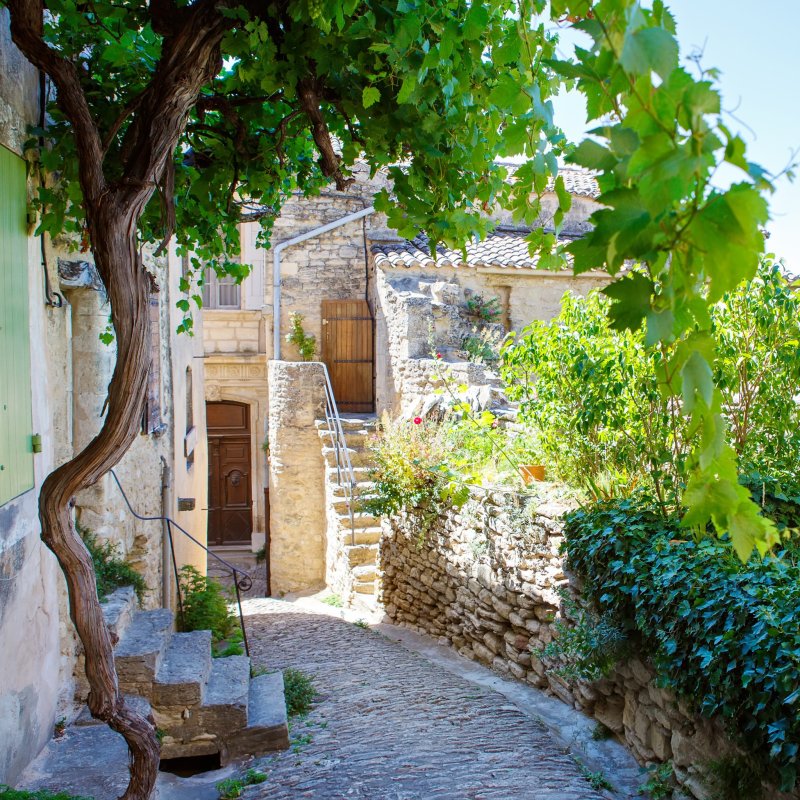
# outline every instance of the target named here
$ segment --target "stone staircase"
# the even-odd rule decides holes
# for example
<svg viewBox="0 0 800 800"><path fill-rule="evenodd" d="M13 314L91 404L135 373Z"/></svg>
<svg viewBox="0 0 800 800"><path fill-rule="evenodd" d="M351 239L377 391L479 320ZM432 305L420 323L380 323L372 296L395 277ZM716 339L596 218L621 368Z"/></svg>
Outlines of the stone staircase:
<svg viewBox="0 0 800 800"><path fill-rule="evenodd" d="M128 700L147 716L151 713L161 737L161 759L219 755L221 766L235 759L288 747L288 727L281 672L250 677L250 658L243 656L211 658L211 631L174 632L174 614L168 609L137 611L133 590L127 588L115 591L104 605L104 615L116 644L114 653L120 688ZM96 724L85 708L75 725Z"/></svg>
<svg viewBox="0 0 800 800"><path fill-rule="evenodd" d="M341 416L342 427L356 482L353 505L352 529L346 487L338 484L335 449L332 445L331 433L325 420L318 420L316 424L321 441L326 473L327 533L327 584L348 606L359 600L368 604L374 602L377 595L377 560L381 531L381 520L363 510L363 500L368 498L373 484L369 477L370 461L367 440L376 430L378 420L374 415L346 414ZM342 473L342 482L347 482L347 476Z"/></svg>

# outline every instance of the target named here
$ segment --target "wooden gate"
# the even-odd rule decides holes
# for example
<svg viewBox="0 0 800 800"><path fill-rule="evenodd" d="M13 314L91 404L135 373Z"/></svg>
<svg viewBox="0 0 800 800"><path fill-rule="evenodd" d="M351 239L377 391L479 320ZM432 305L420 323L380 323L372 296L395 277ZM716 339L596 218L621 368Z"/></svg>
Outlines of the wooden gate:
<svg viewBox="0 0 800 800"><path fill-rule="evenodd" d="M249 409L248 405L232 402L207 402L207 419L209 454L209 490L208 541L211 545L251 544L252 527L251 447Z"/></svg>
<svg viewBox="0 0 800 800"><path fill-rule="evenodd" d="M334 396L341 411L362 413L374 411L373 366L374 344L373 321L367 302L363 300L323 300L322 305L322 358L329 370Z"/></svg>

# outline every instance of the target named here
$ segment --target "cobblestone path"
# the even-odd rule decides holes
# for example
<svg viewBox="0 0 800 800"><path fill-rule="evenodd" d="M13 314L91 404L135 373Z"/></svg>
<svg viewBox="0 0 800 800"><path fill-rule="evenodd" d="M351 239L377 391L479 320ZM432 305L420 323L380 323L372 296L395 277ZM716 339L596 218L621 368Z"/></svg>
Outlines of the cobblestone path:
<svg viewBox="0 0 800 800"><path fill-rule="evenodd" d="M248 600L247 625L255 664L270 668L296 667L312 675L320 696L308 718L291 722L292 749L260 760L257 765L269 774L268 782L247 790L247 799L282 800L358 798L373 800L593 800L610 796L592 789L576 763L553 742L544 726L520 712L501 695L463 680L379 633L333 617L274 600Z"/></svg>

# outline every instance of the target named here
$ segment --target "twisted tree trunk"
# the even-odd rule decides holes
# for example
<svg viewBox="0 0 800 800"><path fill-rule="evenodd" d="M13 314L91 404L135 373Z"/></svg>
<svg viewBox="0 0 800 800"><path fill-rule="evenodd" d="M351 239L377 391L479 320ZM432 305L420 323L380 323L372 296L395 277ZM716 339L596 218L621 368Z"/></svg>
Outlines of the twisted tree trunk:
<svg viewBox="0 0 800 800"><path fill-rule="evenodd" d="M72 125L76 143L79 176L92 254L108 294L117 347L117 359L108 394L107 413L100 432L81 453L52 472L44 482L38 501L43 540L56 556L67 581L71 617L84 648L86 673L90 689L88 702L91 713L125 738L130 753L130 780L122 800L149 800L157 777L160 749L154 726L126 706L119 690L110 635L102 617L91 558L72 524L73 495L90 486L121 460L137 435L143 410L150 357L149 293L151 284L138 253L138 222L176 148L188 115L202 89L221 68L219 44L230 23L216 10L216 0L199 0L190 6L178 6L171 0L151 0L150 9L154 27L164 36L161 57L150 84L139 100L120 147L121 177L109 183L104 167L111 141L103 142L75 65L43 40L43 0L7 0L13 41L33 65L45 72L56 85L58 106ZM131 109L122 109L120 120L131 115Z"/></svg>

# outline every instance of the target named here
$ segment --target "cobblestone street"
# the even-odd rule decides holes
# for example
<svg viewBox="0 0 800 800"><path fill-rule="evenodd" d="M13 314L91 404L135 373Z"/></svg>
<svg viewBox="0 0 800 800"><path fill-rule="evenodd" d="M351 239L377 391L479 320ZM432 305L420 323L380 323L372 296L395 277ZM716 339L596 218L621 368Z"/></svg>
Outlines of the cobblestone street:
<svg viewBox="0 0 800 800"><path fill-rule="evenodd" d="M312 675L319 696L309 717L291 722L291 750L259 760L257 765L270 775L266 783L248 790L248 798L279 800L362 798L372 800L589 800L622 796L594 790L576 762L557 742L542 724L524 714L502 695L460 678L376 631L327 615L277 600L252 599L247 602L247 625L255 665L273 669L296 667Z"/></svg>

